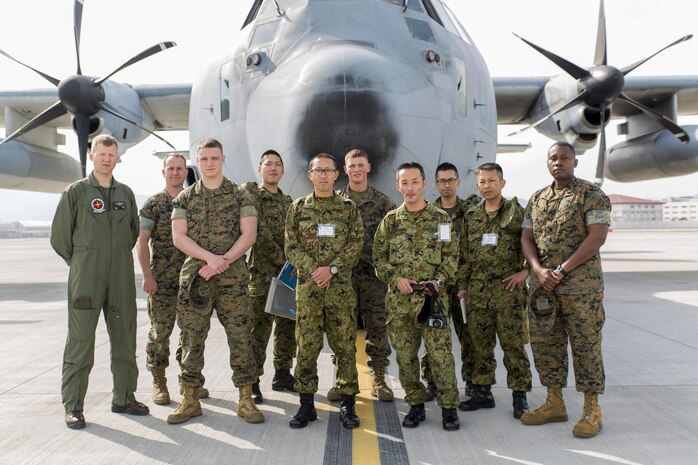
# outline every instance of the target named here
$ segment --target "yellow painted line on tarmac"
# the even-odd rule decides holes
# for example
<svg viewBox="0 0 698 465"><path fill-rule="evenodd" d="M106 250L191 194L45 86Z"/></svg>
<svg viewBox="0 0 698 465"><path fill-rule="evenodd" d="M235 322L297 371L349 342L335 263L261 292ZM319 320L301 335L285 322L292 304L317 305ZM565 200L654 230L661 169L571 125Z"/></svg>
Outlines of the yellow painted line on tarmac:
<svg viewBox="0 0 698 465"><path fill-rule="evenodd" d="M363 465L377 465L381 463L373 396L371 394L371 385L370 372L367 363L367 356L365 352L365 338L366 334L364 330L358 330L356 340L356 362L360 392L356 397L355 410L360 419L360 426L352 431L352 463Z"/></svg>

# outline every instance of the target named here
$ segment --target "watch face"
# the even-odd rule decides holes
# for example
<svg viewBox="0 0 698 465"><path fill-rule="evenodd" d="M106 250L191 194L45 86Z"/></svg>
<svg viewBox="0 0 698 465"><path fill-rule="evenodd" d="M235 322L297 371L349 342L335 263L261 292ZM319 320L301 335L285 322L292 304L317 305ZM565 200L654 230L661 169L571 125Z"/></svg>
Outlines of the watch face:
<svg viewBox="0 0 698 465"><path fill-rule="evenodd" d="M330 270L333 275L336 275L338 272L338 267L334 266L332 266L331 265Z"/></svg>

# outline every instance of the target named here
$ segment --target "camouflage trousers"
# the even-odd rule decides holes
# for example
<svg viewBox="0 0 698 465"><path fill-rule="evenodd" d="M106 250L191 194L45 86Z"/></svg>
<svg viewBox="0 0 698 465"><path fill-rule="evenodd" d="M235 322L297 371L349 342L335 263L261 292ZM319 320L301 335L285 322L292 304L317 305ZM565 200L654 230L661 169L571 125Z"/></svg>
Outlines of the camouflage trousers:
<svg viewBox="0 0 698 465"><path fill-rule="evenodd" d="M357 309L359 314L363 319L366 336L366 343L365 350L368 357L368 366L385 367L389 365L389 358L391 351L387 323L387 315L385 305L386 285L379 280L376 276L374 267L368 263L360 261L358 266L353 270L353 283L358 303Z"/></svg>
<svg viewBox="0 0 698 465"><path fill-rule="evenodd" d="M146 364L148 370L157 369L164 369L169 366L170 346L170 337L176 322L177 304L177 290L162 289L158 289L157 294L148 296L147 307L148 314L151 324L146 347L146 353L147 357ZM177 358L179 361L180 351L178 348Z"/></svg>
<svg viewBox="0 0 698 465"><path fill-rule="evenodd" d="M587 394L603 394L605 385L605 376L601 346L602 338L602 330L605 320L603 304L603 293L573 295L557 295L559 303L553 328L547 333L530 317L530 336L535 365L543 386L566 387L568 374L568 340L571 347L576 381L576 389Z"/></svg>
<svg viewBox="0 0 698 465"><path fill-rule="evenodd" d="M178 296L177 321L181 331L181 345L182 349L180 383L184 387L202 387L205 380L203 374L205 341L210 328L212 312L214 307L218 318L225 331L230 352L230 365L233 371L232 380L236 387L253 384L256 380L256 365L254 357L252 334L253 317L250 299L247 294L247 287L244 283L238 286L218 285L214 277L209 283L198 276L189 289L181 288Z"/></svg>
<svg viewBox="0 0 698 465"><path fill-rule="evenodd" d="M461 360L462 364L461 369L461 374L463 382L471 382L474 365L473 356L474 349L472 345L471 338L468 329L468 322L463 320L460 301L457 297L457 290L453 289L449 289L449 302L450 314L456 335L459 339ZM426 381L430 382L434 379L431 374L431 368L428 356L428 351L424 351L421 358L422 376Z"/></svg>
<svg viewBox="0 0 698 465"><path fill-rule="evenodd" d="M451 334L450 324L445 328L439 329L418 325L414 313L397 313L390 316L389 323L390 340L395 350L399 371L399 380L405 392L406 401L411 405L415 405L425 402L426 396L426 390L420 380L420 369L418 353L423 338L429 357L429 361L432 368L433 381L437 388L437 403L442 408L453 409L459 406L454 357L452 353Z"/></svg>
<svg viewBox="0 0 698 465"><path fill-rule="evenodd" d="M297 287L297 314L296 326L297 358L294 374L296 381L294 387L297 392L314 394L318 389L317 360L324 344L324 333L326 333L329 345L335 355L337 368L336 387L340 394L355 395L359 392L356 362L356 324L354 315L355 297L351 288L348 284L339 289L320 289L313 283L306 283ZM331 296L326 295L331 292Z"/></svg>
<svg viewBox="0 0 698 465"><path fill-rule="evenodd" d="M532 386L532 378L529 361L525 346L528 341L527 315L522 305L498 307L491 302L487 302L487 307L475 306L468 308L468 322L470 330L470 335L474 349L473 357L474 361L474 367L472 379L473 384L482 385L491 385L496 383L495 371L497 364L494 354L497 338L504 353L504 364L507 370L507 385L511 390L529 392Z"/></svg>
<svg viewBox="0 0 698 465"><path fill-rule="evenodd" d="M264 372L264 364L266 360L266 350L272 331L272 326L274 326L273 362L275 370L286 369L291 369L296 350L295 333L295 321L290 319L269 314L264 311L266 300L266 296L257 296L253 298L254 324L252 331L256 364L256 371L257 377L261 377Z"/></svg>

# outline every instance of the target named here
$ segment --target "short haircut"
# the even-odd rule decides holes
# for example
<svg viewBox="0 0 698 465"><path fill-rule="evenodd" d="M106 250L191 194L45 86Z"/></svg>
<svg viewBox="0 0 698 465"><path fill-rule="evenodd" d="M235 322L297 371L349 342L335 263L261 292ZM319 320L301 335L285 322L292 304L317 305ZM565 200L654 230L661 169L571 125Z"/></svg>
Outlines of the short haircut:
<svg viewBox="0 0 698 465"><path fill-rule="evenodd" d="M547 152L547 153L551 153L550 152L554 147L567 148L571 151L572 155L576 158L576 151L573 145L567 142L563 141L557 141L550 146Z"/></svg>
<svg viewBox="0 0 698 465"><path fill-rule="evenodd" d="M439 165L438 166L435 173L435 179L439 172L451 170L455 172L457 177L459 176L458 170L456 166L453 164L448 162L444 162Z"/></svg>
<svg viewBox="0 0 698 465"><path fill-rule="evenodd" d="M423 166L417 162L404 162L398 166L396 173L396 181L399 181L399 171L407 169L418 169L420 173L422 180L425 180L425 174Z"/></svg>
<svg viewBox="0 0 698 465"><path fill-rule="evenodd" d="M223 147L221 143L217 140L212 138L208 138L204 139L198 144L196 150L198 154L202 149L209 148L217 148L221 150L222 153L223 151Z"/></svg>
<svg viewBox="0 0 698 465"><path fill-rule="evenodd" d="M337 168L337 162L334 156L328 153L318 153L309 161L308 170L311 170L312 168L313 163L317 160L322 159L328 159L332 161L334 166L335 171Z"/></svg>
<svg viewBox="0 0 698 465"><path fill-rule="evenodd" d="M367 152L361 149L353 149L348 152L347 153L344 158L345 160L345 164L347 159L361 158L365 158L368 162L370 162L369 157Z"/></svg>
<svg viewBox="0 0 698 465"><path fill-rule="evenodd" d="M183 155L176 153L170 153L164 158L163 163L163 168L165 168L168 160L174 158L178 158L183 160L186 168L187 161L186 159Z"/></svg>
<svg viewBox="0 0 698 465"><path fill-rule="evenodd" d="M118 151L118 145L117 141L113 136L106 134L101 134L94 137L91 144L90 151L94 152L97 145L100 144L106 147L116 146Z"/></svg>
<svg viewBox="0 0 698 465"><path fill-rule="evenodd" d="M491 162L489 163L485 163L481 165L477 168L475 172L476 176L482 171L496 171L500 179L504 179L503 176L503 170L502 168L499 164Z"/></svg>
<svg viewBox="0 0 698 465"><path fill-rule="evenodd" d="M276 151L272 149L269 149L262 154L260 158L260 166L263 162L265 157L270 156L270 155L277 156L280 160L282 166L284 166L283 160L280 154Z"/></svg>

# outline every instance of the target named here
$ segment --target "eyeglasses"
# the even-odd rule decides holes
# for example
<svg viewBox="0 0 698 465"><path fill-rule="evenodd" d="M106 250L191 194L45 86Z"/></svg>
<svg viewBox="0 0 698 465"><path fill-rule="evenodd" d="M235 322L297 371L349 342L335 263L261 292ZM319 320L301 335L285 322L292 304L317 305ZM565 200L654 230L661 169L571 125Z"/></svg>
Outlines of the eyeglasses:
<svg viewBox="0 0 698 465"><path fill-rule="evenodd" d="M317 175L331 175L337 172L337 170L335 169L320 169L316 168L316 169L309 170L310 173Z"/></svg>
<svg viewBox="0 0 698 465"><path fill-rule="evenodd" d="M458 180L458 178L449 178L447 179L440 179L436 180L436 183L442 186L449 185L454 185Z"/></svg>

